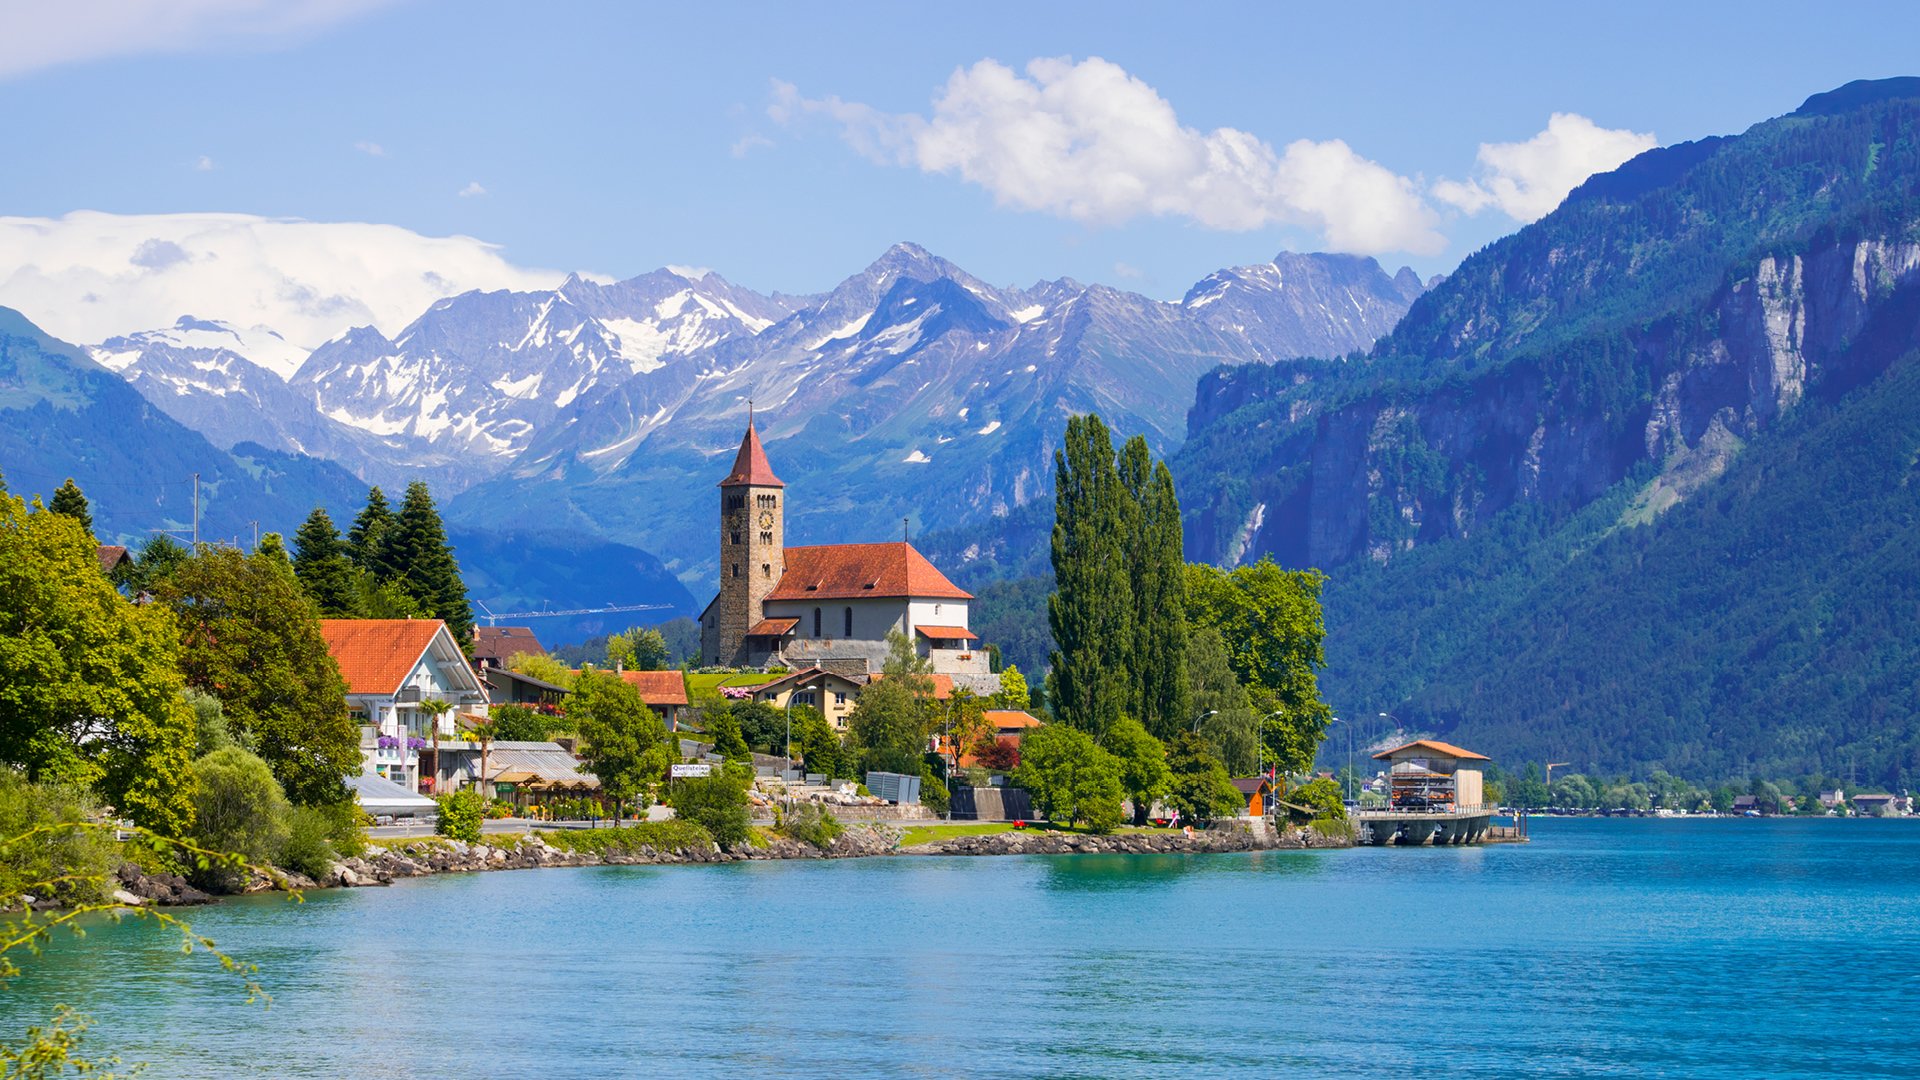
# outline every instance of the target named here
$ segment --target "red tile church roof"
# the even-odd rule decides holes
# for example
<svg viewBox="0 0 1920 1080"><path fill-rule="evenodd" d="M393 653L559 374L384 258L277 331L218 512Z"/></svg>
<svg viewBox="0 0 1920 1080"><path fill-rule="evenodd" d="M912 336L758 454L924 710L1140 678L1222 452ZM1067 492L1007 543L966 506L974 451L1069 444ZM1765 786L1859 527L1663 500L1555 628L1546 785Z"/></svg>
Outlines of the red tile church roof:
<svg viewBox="0 0 1920 1080"><path fill-rule="evenodd" d="M785 568L777 587L765 598L769 601L802 601L813 599L892 598L972 599L971 595L955 586L908 542L893 542L790 547L784 550Z"/></svg>
<svg viewBox="0 0 1920 1080"><path fill-rule="evenodd" d="M728 475L718 486L751 486L784 487L784 483L775 475L755 429L751 421L737 453L732 469Z"/></svg>

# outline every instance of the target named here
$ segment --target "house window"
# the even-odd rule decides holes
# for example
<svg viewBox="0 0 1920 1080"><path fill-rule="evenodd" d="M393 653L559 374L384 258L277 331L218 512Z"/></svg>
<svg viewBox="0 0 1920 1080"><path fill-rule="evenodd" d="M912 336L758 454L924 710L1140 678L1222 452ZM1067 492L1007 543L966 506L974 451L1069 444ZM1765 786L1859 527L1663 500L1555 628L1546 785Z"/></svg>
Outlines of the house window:
<svg viewBox="0 0 1920 1080"><path fill-rule="evenodd" d="M844 629L843 636L851 638L854 632L853 623L854 616L852 608L849 606L844 609Z"/></svg>
<svg viewBox="0 0 1920 1080"><path fill-rule="evenodd" d="M815 696L813 691L803 691L795 694L796 702L802 705L811 706L815 704Z"/></svg>
<svg viewBox="0 0 1920 1080"><path fill-rule="evenodd" d="M845 692L836 690L833 694L834 704L837 706L844 706L847 701L847 696Z"/></svg>
<svg viewBox="0 0 1920 1080"><path fill-rule="evenodd" d="M823 637L822 626L822 612L820 608L816 607L813 611L813 637L817 639Z"/></svg>

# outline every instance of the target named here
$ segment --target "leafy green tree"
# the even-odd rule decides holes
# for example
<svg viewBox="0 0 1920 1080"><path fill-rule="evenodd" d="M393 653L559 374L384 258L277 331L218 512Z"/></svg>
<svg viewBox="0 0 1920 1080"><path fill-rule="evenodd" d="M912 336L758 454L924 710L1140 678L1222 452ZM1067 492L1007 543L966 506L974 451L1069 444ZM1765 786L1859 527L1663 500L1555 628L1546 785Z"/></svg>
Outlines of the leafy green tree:
<svg viewBox="0 0 1920 1080"><path fill-rule="evenodd" d="M1168 791L1171 778L1163 744L1151 735L1139 721L1129 717L1124 717L1109 729L1103 745L1117 760L1121 785L1133 806L1135 825L1145 825L1153 803Z"/></svg>
<svg viewBox="0 0 1920 1080"><path fill-rule="evenodd" d="M1095 832L1111 831L1123 819L1121 763L1083 731L1053 723L1033 730L1024 737L1021 748L1021 765L1014 775L1014 784L1028 791L1036 807L1051 820L1072 823L1083 821Z"/></svg>
<svg viewBox="0 0 1920 1080"><path fill-rule="evenodd" d="M56 491L48 508L51 512L69 517L78 522L89 536L93 535L93 522L88 501L72 477L68 477Z"/></svg>
<svg viewBox="0 0 1920 1080"><path fill-rule="evenodd" d="M195 722L182 697L178 631L170 611L129 603L98 571L97 545L78 520L63 514L28 512L21 498L0 494L0 761L23 770L30 781L63 781L91 787L122 814L165 836L184 836L193 823L191 766Z"/></svg>
<svg viewBox="0 0 1920 1080"><path fill-rule="evenodd" d="M400 509L381 539L381 559L404 590L432 616L445 622L455 638L464 644L470 642L473 620L463 581L442 522L427 485L419 480L410 483Z"/></svg>
<svg viewBox="0 0 1920 1080"><path fill-rule="evenodd" d="M563 706L568 722L581 737L579 752L587 770L599 779L601 793L621 807L633 799L646 800L673 759L664 725L644 703L635 688L612 673L590 672L580 675Z"/></svg>
<svg viewBox="0 0 1920 1080"><path fill-rule="evenodd" d="M1212 751L1207 741L1197 734L1187 732L1176 736L1168 747L1167 759L1170 775L1166 804L1186 819L1203 822L1239 813L1244 804L1225 766Z"/></svg>
<svg viewBox="0 0 1920 1080"><path fill-rule="evenodd" d="M357 567L374 579L383 580L396 576L397 571L386 559L387 544L386 534L395 524L394 515L384 493L377 485L369 489L366 503L355 519L346 537L346 554Z"/></svg>
<svg viewBox="0 0 1920 1080"><path fill-rule="evenodd" d="M664 670L671 664L671 650L660 629L633 627L623 633L609 636L607 648L607 663L611 666L618 662L631 670Z"/></svg>
<svg viewBox="0 0 1920 1080"><path fill-rule="evenodd" d="M0 896L17 897L27 893L68 906L107 900L107 880L120 855L110 832L86 828L54 829L59 824L85 822L99 817L100 809L85 789L74 785L31 782L12 769L0 769ZM29 841L18 839L34 829L46 829Z"/></svg>
<svg viewBox="0 0 1920 1080"><path fill-rule="evenodd" d="M159 582L163 581L188 560L193 553L166 533L153 533L142 545L126 578L116 583L133 595L152 592Z"/></svg>
<svg viewBox="0 0 1920 1080"><path fill-rule="evenodd" d="M722 774L704 778L687 778L673 781L667 802L673 808L676 817L703 826L723 848L731 849L748 840L751 828L745 784L736 778Z"/></svg>
<svg viewBox="0 0 1920 1080"><path fill-rule="evenodd" d="M509 659L508 666L510 670L565 688L571 688L576 677L572 669L557 659L547 654L525 652L516 654Z"/></svg>
<svg viewBox="0 0 1920 1080"><path fill-rule="evenodd" d="M732 702L729 711L738 727L742 739L750 749L759 749L770 755L777 755L784 751L787 729L787 720L782 710L765 701L744 700Z"/></svg>
<svg viewBox="0 0 1920 1080"><path fill-rule="evenodd" d="M843 741L819 710L810 706L801 705L793 707L792 714L794 747L799 751L807 771L820 773L832 778L849 777L855 772L843 750Z"/></svg>
<svg viewBox="0 0 1920 1080"><path fill-rule="evenodd" d="M556 720L525 706L512 704L491 707L490 714L491 721L494 725L495 738L501 741L547 741L560 725Z"/></svg>
<svg viewBox="0 0 1920 1080"><path fill-rule="evenodd" d="M713 740L713 752L730 761L744 761L750 759L751 751L741 730L739 721L730 706L705 710L701 716L708 736Z"/></svg>
<svg viewBox="0 0 1920 1080"><path fill-rule="evenodd" d="M1069 418L1062 447L1055 455L1056 483L1055 520L1050 544L1056 587L1048 599L1048 615L1055 646L1051 659L1048 696L1056 721L1098 737L1129 708L1133 681L1125 666L1135 657L1134 620L1135 609L1125 545L1130 535L1130 501L1119 479L1109 430L1096 414Z"/></svg>
<svg viewBox="0 0 1920 1080"><path fill-rule="evenodd" d="M266 864L277 860L288 837L289 801L265 761L236 747L228 747L197 759L192 767L197 782L194 797L197 825L195 836L200 845L213 850L235 854L254 864ZM212 864L196 875L204 886L231 893L244 884L245 876L225 864Z"/></svg>
<svg viewBox="0 0 1920 1080"><path fill-rule="evenodd" d="M1345 807L1340 787L1335 780L1322 777L1293 788L1283 796L1285 802L1308 808L1307 819L1330 819L1339 820L1345 818Z"/></svg>
<svg viewBox="0 0 1920 1080"><path fill-rule="evenodd" d="M1256 713L1279 713L1261 724L1268 760L1289 773L1309 770L1333 714L1318 692L1317 671L1325 665L1324 628L1319 597L1325 578L1316 571L1285 571L1265 557L1260 562L1226 571L1202 564L1189 564L1187 571L1187 600L1191 624L1218 628L1233 670L1248 688Z"/></svg>
<svg viewBox="0 0 1920 1080"><path fill-rule="evenodd" d="M362 607L359 602L356 569L348 555L348 548L326 510L316 507L295 532L294 570L304 590L325 618L357 618Z"/></svg>
<svg viewBox="0 0 1920 1080"><path fill-rule="evenodd" d="M912 679L891 676L868 683L847 720L851 741L860 753L862 771L883 771L917 775L920 771L920 759L925 749L927 732L922 703L915 696L911 687Z"/></svg>
<svg viewBox="0 0 1920 1080"><path fill-rule="evenodd" d="M1256 770L1259 758L1258 716L1253 710L1246 690L1233 670L1220 632L1212 626L1199 626L1194 629L1189 640L1187 671L1190 689L1190 706L1200 718L1200 732L1211 745L1212 751L1233 775L1250 775Z"/></svg>
<svg viewBox="0 0 1920 1080"><path fill-rule="evenodd" d="M1001 679L1001 686L999 691L989 697L989 707L995 709L1018 710L1028 710L1032 706L1027 680L1017 665L1008 664L1000 671Z"/></svg>
<svg viewBox="0 0 1920 1080"><path fill-rule="evenodd" d="M208 547L185 563L156 589L156 599L172 611L181 629L180 669L190 686L220 699L228 725L249 735L291 799L302 804L331 804L348 798L343 780L363 766L358 729L346 712L344 681L320 634L316 612L293 576L269 558L246 555L234 549Z"/></svg>

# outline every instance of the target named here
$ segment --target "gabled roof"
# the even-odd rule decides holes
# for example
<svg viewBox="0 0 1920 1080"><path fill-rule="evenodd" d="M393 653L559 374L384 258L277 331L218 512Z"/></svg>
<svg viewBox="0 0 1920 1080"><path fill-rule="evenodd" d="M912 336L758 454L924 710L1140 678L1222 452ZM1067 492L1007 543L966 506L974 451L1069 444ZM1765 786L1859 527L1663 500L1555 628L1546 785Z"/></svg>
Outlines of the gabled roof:
<svg viewBox="0 0 1920 1080"><path fill-rule="evenodd" d="M741 443L731 471L718 487L743 486L784 487L784 483L774 474L751 419L749 425Z"/></svg>
<svg viewBox="0 0 1920 1080"><path fill-rule="evenodd" d="M684 675L679 669L650 671L626 670L619 673L622 680L635 687L643 701L650 706L681 705L689 704Z"/></svg>
<svg viewBox="0 0 1920 1080"><path fill-rule="evenodd" d="M1492 760L1484 755L1467 750L1445 742L1429 739L1421 739L1372 755L1376 760L1385 759L1408 750L1421 750L1437 756L1471 760Z"/></svg>
<svg viewBox="0 0 1920 1080"><path fill-rule="evenodd" d="M569 692L565 687L504 667L488 667L482 677L484 682L497 687L506 682L518 682L542 691L564 695Z"/></svg>
<svg viewBox="0 0 1920 1080"><path fill-rule="evenodd" d="M767 683L756 685L751 688L756 697L768 693L777 694L788 687L797 688L810 684L821 683L830 680L841 682L857 689L862 684L859 680L816 666L787 674Z"/></svg>
<svg viewBox="0 0 1920 1080"><path fill-rule="evenodd" d="M1231 783L1244 795L1251 795L1265 788L1270 788L1270 781L1263 777L1251 777L1249 778L1232 778Z"/></svg>
<svg viewBox="0 0 1920 1080"><path fill-rule="evenodd" d="M767 601L795 601L866 598L972 599L971 595L955 586L907 541L792 547L784 549L785 571Z"/></svg>
<svg viewBox="0 0 1920 1080"><path fill-rule="evenodd" d="M426 619L324 619L319 621L322 635L347 684L349 694L388 695L396 693L415 669L438 634L448 633L443 621Z"/></svg>
<svg viewBox="0 0 1920 1080"><path fill-rule="evenodd" d="M984 720L1000 729L1029 728L1042 726L1042 721L1023 710L985 710L982 715Z"/></svg>
<svg viewBox="0 0 1920 1080"><path fill-rule="evenodd" d="M921 677L930 680L933 689L932 696L935 700L945 700L951 698L954 688L954 681L952 676L947 674L930 674ZM871 682L876 682L885 678L884 673L875 673L869 677Z"/></svg>
<svg viewBox="0 0 1920 1080"><path fill-rule="evenodd" d="M118 545L98 545L97 552L100 569L104 572L110 572L122 564L131 564L133 560L126 547Z"/></svg>
<svg viewBox="0 0 1920 1080"><path fill-rule="evenodd" d="M747 632L746 637L780 637L792 632L800 621L796 616L785 618L765 618L754 624Z"/></svg>
<svg viewBox="0 0 1920 1080"><path fill-rule="evenodd" d="M978 636L964 628L949 626L917 625L916 633L931 640L975 640Z"/></svg>
<svg viewBox="0 0 1920 1080"><path fill-rule="evenodd" d="M475 627L474 658L498 660L503 663L515 655L523 653L544 653L545 650L530 627L519 626Z"/></svg>

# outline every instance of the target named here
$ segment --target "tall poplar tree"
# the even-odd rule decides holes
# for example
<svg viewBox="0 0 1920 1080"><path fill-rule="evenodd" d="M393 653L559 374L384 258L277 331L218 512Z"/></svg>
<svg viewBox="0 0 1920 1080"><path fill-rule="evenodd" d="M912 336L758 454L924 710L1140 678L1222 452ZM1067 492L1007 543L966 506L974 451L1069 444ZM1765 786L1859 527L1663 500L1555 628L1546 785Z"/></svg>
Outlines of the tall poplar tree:
<svg viewBox="0 0 1920 1080"><path fill-rule="evenodd" d="M51 512L64 515L78 521L91 536L93 532L93 524L88 500L72 478L68 477L56 491L48 508Z"/></svg>
<svg viewBox="0 0 1920 1080"><path fill-rule="evenodd" d="M1133 656L1134 605L1127 565L1128 499L1117 473L1110 431L1096 414L1069 418L1061 449L1056 452L1056 517L1051 544L1056 587L1048 599L1048 616L1056 647L1052 652L1049 695L1056 720L1099 738L1127 710L1132 682L1126 669Z"/></svg>
<svg viewBox="0 0 1920 1080"><path fill-rule="evenodd" d="M434 617L443 620L464 647L470 640L474 621L460 572L426 482L414 481L409 484L402 506L382 540L382 560L393 570L404 591Z"/></svg>
<svg viewBox="0 0 1920 1080"><path fill-rule="evenodd" d="M1130 710L1157 739L1168 740L1192 722L1186 664L1188 632L1185 608L1185 565L1179 507L1170 472L1164 462L1154 463L1144 437L1134 436L1119 455L1118 472L1130 504L1125 509L1129 530L1127 566L1133 602L1132 650L1127 669L1131 677Z"/></svg>
<svg viewBox="0 0 1920 1080"><path fill-rule="evenodd" d="M313 600L324 617L356 617L358 611L355 569L348 557L346 546L337 528L324 508L315 508L294 535L296 550L293 560L294 571L307 595Z"/></svg>

